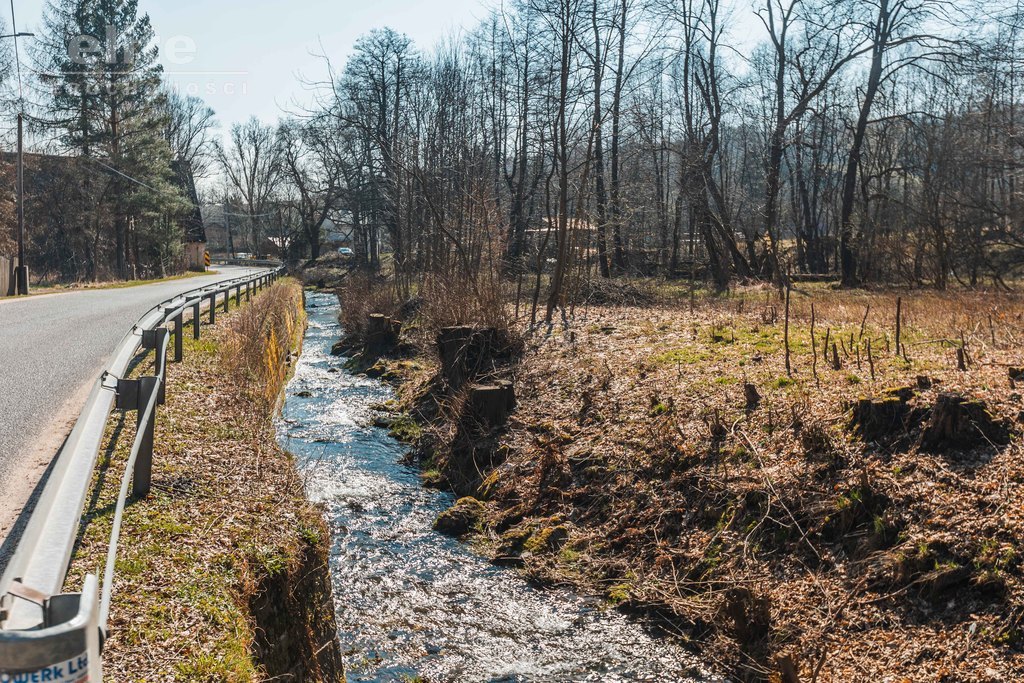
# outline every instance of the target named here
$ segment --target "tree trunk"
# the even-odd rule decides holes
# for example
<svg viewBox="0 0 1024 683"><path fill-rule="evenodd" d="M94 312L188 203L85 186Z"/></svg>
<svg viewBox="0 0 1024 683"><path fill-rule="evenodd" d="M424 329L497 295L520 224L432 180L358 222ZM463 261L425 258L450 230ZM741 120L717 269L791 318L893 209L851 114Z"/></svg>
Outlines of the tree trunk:
<svg viewBox="0 0 1024 683"><path fill-rule="evenodd" d="M872 60L866 90L861 106L845 170L840 218L840 258L841 282L844 287L851 287L857 285L857 264L852 245L853 237L853 212L861 155L871 110L881 82L884 57L887 51L891 28L890 25L889 0L879 0L879 8L874 31L874 44L872 50Z"/></svg>
<svg viewBox="0 0 1024 683"><path fill-rule="evenodd" d="M602 125L602 89L604 64L602 59L600 33L597 19L598 13L598 1L594 0L592 17L595 43L594 48L594 111L593 116L594 138L595 199L597 214L596 237L600 275L604 278L609 278L611 274L607 251L608 198L605 183L604 155Z"/></svg>

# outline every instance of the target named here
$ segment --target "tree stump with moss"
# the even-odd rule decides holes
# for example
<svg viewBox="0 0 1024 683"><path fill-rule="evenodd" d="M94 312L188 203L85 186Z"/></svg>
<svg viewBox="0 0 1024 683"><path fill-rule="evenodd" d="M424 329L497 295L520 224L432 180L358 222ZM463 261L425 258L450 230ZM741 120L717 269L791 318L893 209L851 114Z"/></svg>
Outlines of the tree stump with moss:
<svg viewBox="0 0 1024 683"><path fill-rule="evenodd" d="M463 536L479 524L485 511L484 504L480 501L471 497L464 497L457 500L451 508L439 514L434 523L434 529L441 533L454 536Z"/></svg>
<svg viewBox="0 0 1024 683"><path fill-rule="evenodd" d="M906 431L907 423L911 413L908 402L898 395L886 395L876 399L862 397L853 406L853 413L850 425L854 432L867 441L872 441L902 433Z"/></svg>

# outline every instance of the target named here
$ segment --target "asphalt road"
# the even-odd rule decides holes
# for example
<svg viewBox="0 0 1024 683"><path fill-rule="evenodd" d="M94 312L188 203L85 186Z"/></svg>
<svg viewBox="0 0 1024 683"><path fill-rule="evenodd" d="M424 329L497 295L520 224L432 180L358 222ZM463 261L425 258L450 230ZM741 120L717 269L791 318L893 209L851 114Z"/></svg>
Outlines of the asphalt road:
<svg viewBox="0 0 1024 683"><path fill-rule="evenodd" d="M19 513L72 427L93 385L119 341L137 320L152 307L182 292L240 276L253 271L240 267L220 266L218 274L126 288L86 290L18 299L0 299L0 540L6 537Z"/></svg>

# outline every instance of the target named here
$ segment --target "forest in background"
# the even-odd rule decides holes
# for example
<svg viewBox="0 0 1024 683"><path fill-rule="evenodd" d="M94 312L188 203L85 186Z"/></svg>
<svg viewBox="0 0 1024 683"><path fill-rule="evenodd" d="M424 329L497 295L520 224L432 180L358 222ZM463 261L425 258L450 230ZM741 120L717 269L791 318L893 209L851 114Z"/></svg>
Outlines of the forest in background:
<svg viewBox="0 0 1024 683"><path fill-rule="evenodd" d="M1008 286L1021 262L1019 78L1021 7L922 0L772 0L728 5L717 0L529 0L505 6L472 30L425 53L400 34L384 29L363 37L345 67L320 88L320 106L289 124L284 146L287 175L305 200L303 223L315 233L318 218L340 208L355 237L357 259L376 270L387 251L401 296L417 281L531 273L525 280L549 318L588 278L639 275L699 279L722 291L734 280L782 281L797 274L835 276L845 284Z"/></svg>
<svg viewBox="0 0 1024 683"><path fill-rule="evenodd" d="M722 291L736 280L782 281L797 275L835 277L845 284L1009 286L1022 260L1019 85L1024 11L1018 4L919 0L519 0L429 49L387 28L360 38L347 62L336 67L325 55L328 77L311 84L317 101L274 122L236 122L221 141L213 112L198 98L177 94L164 82L149 20L134 1L51 0L19 92L9 44L0 58L10 116L23 103L39 149L69 162L45 163L28 201L30 256L38 271L73 280L163 273L174 269L200 197L238 214L239 244L251 253L317 259L327 225L350 234L357 262L369 270L393 272L399 295L432 278L516 279L546 317L572 301L586 279L637 276L696 279ZM13 194L3 202L5 252L13 235ZM68 50L76 36L95 36L92 51Z"/></svg>

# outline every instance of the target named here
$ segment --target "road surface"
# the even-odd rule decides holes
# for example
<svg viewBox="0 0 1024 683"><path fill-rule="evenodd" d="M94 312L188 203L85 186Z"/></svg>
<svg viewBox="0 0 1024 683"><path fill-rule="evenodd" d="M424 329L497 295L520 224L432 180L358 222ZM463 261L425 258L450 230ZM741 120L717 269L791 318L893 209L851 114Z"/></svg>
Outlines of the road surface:
<svg viewBox="0 0 1024 683"><path fill-rule="evenodd" d="M74 424L96 380L119 341L138 319L154 306L182 292L254 272L249 268L221 266L217 274L126 288L85 290L17 299L0 299L0 539L6 539L20 512ZM4 566L10 543L5 543L0 555L0 567Z"/></svg>

